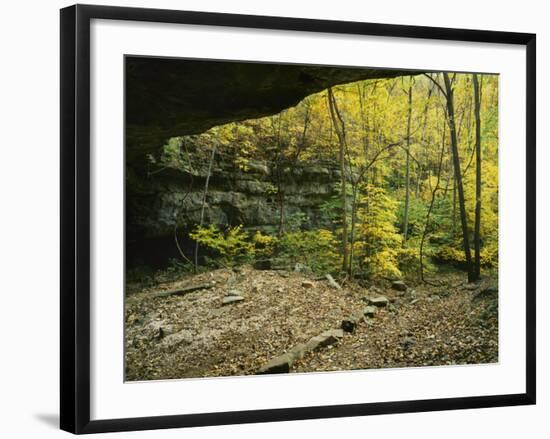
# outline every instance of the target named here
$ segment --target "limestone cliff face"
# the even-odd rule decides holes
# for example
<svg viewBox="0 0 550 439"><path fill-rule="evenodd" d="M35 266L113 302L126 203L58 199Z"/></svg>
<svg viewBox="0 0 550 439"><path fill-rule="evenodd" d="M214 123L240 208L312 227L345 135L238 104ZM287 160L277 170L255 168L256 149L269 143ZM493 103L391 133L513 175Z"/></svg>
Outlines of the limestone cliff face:
<svg viewBox="0 0 550 439"><path fill-rule="evenodd" d="M282 64L272 64L163 58L127 57L125 85L126 159L126 226L127 262L131 265L153 259L164 260L177 255L173 237L175 223L181 228L181 238L185 239L187 227L198 222L206 171L204 164L189 172L169 168L152 172L148 168L148 155L158 157L163 144L171 137L200 134L217 125L275 114L296 104L305 97L334 85L366 79L388 78L419 73L400 70L351 68ZM205 214L205 222L234 225L244 223L249 227L268 230L277 226L279 213L276 195L268 196L274 182L273 169L266 163L253 164L245 173L228 160L218 157L213 174ZM330 197L338 172L332 163L301 164L285 174L284 187L287 219L298 213L305 214L305 221L313 226L325 224L326 220L320 213L320 206Z"/></svg>
<svg viewBox="0 0 550 439"><path fill-rule="evenodd" d="M151 174L145 179L134 179L130 173L127 182L127 241L129 246L128 263L150 262L150 258L162 259L175 256L174 231L176 224L180 240L185 244L190 230L199 222L209 161L200 152L191 157L195 164L191 169L181 169L167 168ZM249 231L277 232L279 226L280 206L276 188L277 183L276 172L273 165L265 162L250 161L243 170L229 157L217 154L215 158L209 184L204 213L204 224L215 224L221 226L235 226L241 224ZM331 227L330 221L322 211L322 205L334 195L334 187L340 176L336 163L312 161L282 167L282 188L284 193L285 217L288 222L300 217L305 228Z"/></svg>

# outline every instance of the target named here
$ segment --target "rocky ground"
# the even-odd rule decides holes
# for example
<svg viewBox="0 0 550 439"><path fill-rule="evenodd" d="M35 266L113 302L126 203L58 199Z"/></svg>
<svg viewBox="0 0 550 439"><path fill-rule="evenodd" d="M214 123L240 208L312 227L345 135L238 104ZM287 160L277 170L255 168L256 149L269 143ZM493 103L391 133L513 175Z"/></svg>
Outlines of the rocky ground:
<svg viewBox="0 0 550 439"><path fill-rule="evenodd" d="M327 279L300 272L258 270L245 266L237 270L221 269L146 288L130 284L126 304L126 379L142 380L254 374L260 372L300 372L399 367L489 363L498 361L498 299L494 280L486 279L477 284L467 285L461 275L446 275L441 286L409 286L386 284L373 285L347 284L340 289ZM174 294L191 286L199 289ZM342 321L349 323L341 331Z"/></svg>

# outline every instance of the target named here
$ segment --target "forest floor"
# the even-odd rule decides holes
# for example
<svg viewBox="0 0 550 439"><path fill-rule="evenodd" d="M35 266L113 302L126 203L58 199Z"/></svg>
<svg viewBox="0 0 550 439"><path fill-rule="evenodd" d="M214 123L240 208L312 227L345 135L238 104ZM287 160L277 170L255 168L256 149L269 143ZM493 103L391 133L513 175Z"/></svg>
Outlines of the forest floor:
<svg viewBox="0 0 550 439"><path fill-rule="evenodd" d="M166 282L146 287L136 284L129 284L125 305L126 357L126 380L143 380L217 376L251 375L274 358L326 331L340 328L343 318L363 311L369 298L383 295L389 300L387 306L378 308L373 317L365 318L353 332L347 332L335 343L307 353L293 363L290 372L302 372L401 367L491 363L498 362L498 296L495 279L487 278L476 284L466 284L463 273L450 273L438 277L439 286L419 285L400 292L392 289L390 281L374 284L347 283L341 289L333 288L326 279L298 272L256 270L249 266L242 266L236 271L221 269L185 277L175 282ZM164 291L172 291L193 285L200 285L208 287L182 295L158 296ZM228 294L243 298L238 303L222 304Z"/></svg>

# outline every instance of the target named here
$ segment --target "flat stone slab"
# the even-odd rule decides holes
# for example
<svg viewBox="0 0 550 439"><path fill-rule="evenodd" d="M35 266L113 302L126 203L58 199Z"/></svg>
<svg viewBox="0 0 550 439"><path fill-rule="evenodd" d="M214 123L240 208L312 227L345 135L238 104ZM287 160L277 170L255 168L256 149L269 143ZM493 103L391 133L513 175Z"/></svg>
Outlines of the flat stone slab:
<svg viewBox="0 0 550 439"><path fill-rule="evenodd" d="M341 290L342 288L334 279L330 274L326 274L325 277L331 286L336 289Z"/></svg>
<svg viewBox="0 0 550 439"><path fill-rule="evenodd" d="M403 281L400 280L392 282L392 287L394 290L401 291L406 291L408 287Z"/></svg>
<svg viewBox="0 0 550 439"><path fill-rule="evenodd" d="M379 297L370 298L369 300L369 304L378 307L384 307L388 305L389 301L387 297L383 296L377 296Z"/></svg>
<svg viewBox="0 0 550 439"><path fill-rule="evenodd" d="M228 296L223 298L222 305L227 305L244 301L244 297L240 296Z"/></svg>
<svg viewBox="0 0 550 439"><path fill-rule="evenodd" d="M312 351L320 349L336 343L343 337L344 333L342 329L335 329L326 331L321 334L310 339L306 344L307 350Z"/></svg>
<svg viewBox="0 0 550 439"><path fill-rule="evenodd" d="M363 309L363 315L367 317L374 317L377 311L377 308L374 306L368 306Z"/></svg>
<svg viewBox="0 0 550 439"><path fill-rule="evenodd" d="M242 297L242 292L240 290L236 289L232 289L227 292L226 296L231 296L240 297L238 296Z"/></svg>
<svg viewBox="0 0 550 439"><path fill-rule="evenodd" d="M268 374L285 373L289 373L291 367L295 359L291 355L287 353L274 358L265 365L260 368L255 374Z"/></svg>

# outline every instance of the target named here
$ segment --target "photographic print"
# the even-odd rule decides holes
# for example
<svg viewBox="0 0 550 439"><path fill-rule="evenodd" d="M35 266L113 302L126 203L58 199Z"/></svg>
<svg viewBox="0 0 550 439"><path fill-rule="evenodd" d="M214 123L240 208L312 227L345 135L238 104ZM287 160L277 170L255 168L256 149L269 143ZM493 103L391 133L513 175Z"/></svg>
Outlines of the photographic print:
<svg viewBox="0 0 550 439"><path fill-rule="evenodd" d="M498 362L498 226L499 76L495 73L429 71L129 56L125 56L125 380L132 381L477 364Z"/></svg>

